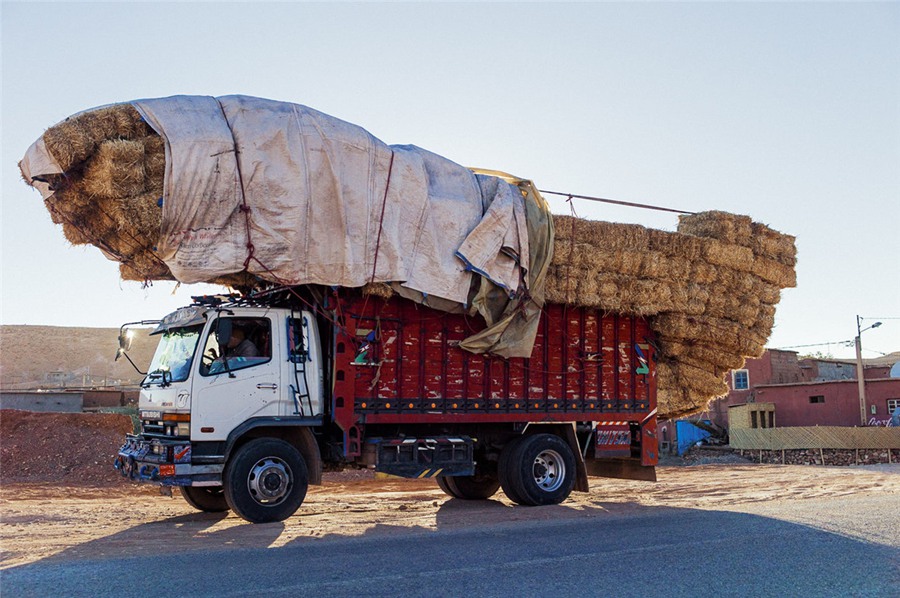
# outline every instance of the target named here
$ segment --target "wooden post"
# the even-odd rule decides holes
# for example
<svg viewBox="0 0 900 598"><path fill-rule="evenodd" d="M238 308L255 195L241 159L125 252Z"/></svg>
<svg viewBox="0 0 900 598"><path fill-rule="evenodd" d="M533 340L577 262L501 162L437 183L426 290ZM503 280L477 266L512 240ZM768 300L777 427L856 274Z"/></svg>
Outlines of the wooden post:
<svg viewBox="0 0 900 598"><path fill-rule="evenodd" d="M825 465L824 458L824 452L822 448L820 448L820 456L822 463L820 464Z"/></svg>
<svg viewBox="0 0 900 598"><path fill-rule="evenodd" d="M856 465L859 465L859 450L857 447L855 450L855 455Z"/></svg>
<svg viewBox="0 0 900 598"><path fill-rule="evenodd" d="M785 451L783 448L781 451L782 460L782 464L785 465Z"/></svg>

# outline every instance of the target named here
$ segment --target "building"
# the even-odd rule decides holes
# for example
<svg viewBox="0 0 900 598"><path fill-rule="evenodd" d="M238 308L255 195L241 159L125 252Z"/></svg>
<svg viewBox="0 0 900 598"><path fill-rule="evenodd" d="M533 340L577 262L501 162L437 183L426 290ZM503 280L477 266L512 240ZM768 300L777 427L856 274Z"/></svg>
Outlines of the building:
<svg viewBox="0 0 900 598"><path fill-rule="evenodd" d="M708 418L716 424L727 429L729 407L751 403L773 404L778 427L827 425L832 426L861 426L861 413L855 361L812 358L799 359L796 352L770 349L759 359L748 359L743 368L731 371L726 379L730 390L728 396L710 402ZM883 359L864 368L866 391L866 425L887 425L894 410L900 406L900 378L889 378L891 367Z"/></svg>

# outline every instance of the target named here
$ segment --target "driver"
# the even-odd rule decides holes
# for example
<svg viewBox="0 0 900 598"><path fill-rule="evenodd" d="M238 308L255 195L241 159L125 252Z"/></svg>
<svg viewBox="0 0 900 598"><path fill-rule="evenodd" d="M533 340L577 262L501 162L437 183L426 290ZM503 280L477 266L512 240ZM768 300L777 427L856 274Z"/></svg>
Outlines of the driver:
<svg viewBox="0 0 900 598"><path fill-rule="evenodd" d="M238 327L234 327L230 338L225 349L225 358L234 357L255 357L259 356L259 351L255 344L247 338L244 330Z"/></svg>

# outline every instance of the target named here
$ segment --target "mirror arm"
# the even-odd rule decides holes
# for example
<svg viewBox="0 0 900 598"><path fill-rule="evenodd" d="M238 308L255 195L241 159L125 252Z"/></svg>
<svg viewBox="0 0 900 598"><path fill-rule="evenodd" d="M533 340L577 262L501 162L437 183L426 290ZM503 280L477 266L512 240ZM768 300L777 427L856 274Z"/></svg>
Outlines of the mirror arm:
<svg viewBox="0 0 900 598"><path fill-rule="evenodd" d="M124 350L119 350L121 351L117 352L116 359L117 360L119 356L124 356L136 371L143 376L147 376L147 372L142 372L127 354Z"/></svg>

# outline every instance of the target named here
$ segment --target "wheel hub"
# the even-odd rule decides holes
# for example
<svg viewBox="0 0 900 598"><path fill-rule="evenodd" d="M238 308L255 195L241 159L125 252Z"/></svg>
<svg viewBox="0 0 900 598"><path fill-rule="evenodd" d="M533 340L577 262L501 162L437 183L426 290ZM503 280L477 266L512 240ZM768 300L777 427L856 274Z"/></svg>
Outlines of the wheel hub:
<svg viewBox="0 0 900 598"><path fill-rule="evenodd" d="M288 494L293 484L293 478L290 469L286 463L280 459L273 457L268 457L258 461L251 470L248 477L248 489L251 495L258 503L270 506L280 503Z"/></svg>
<svg viewBox="0 0 900 598"><path fill-rule="evenodd" d="M556 490L563 484L565 477L565 463L562 457L557 451L547 449L536 456L532 470L535 483L542 489L547 492L552 492Z"/></svg>

